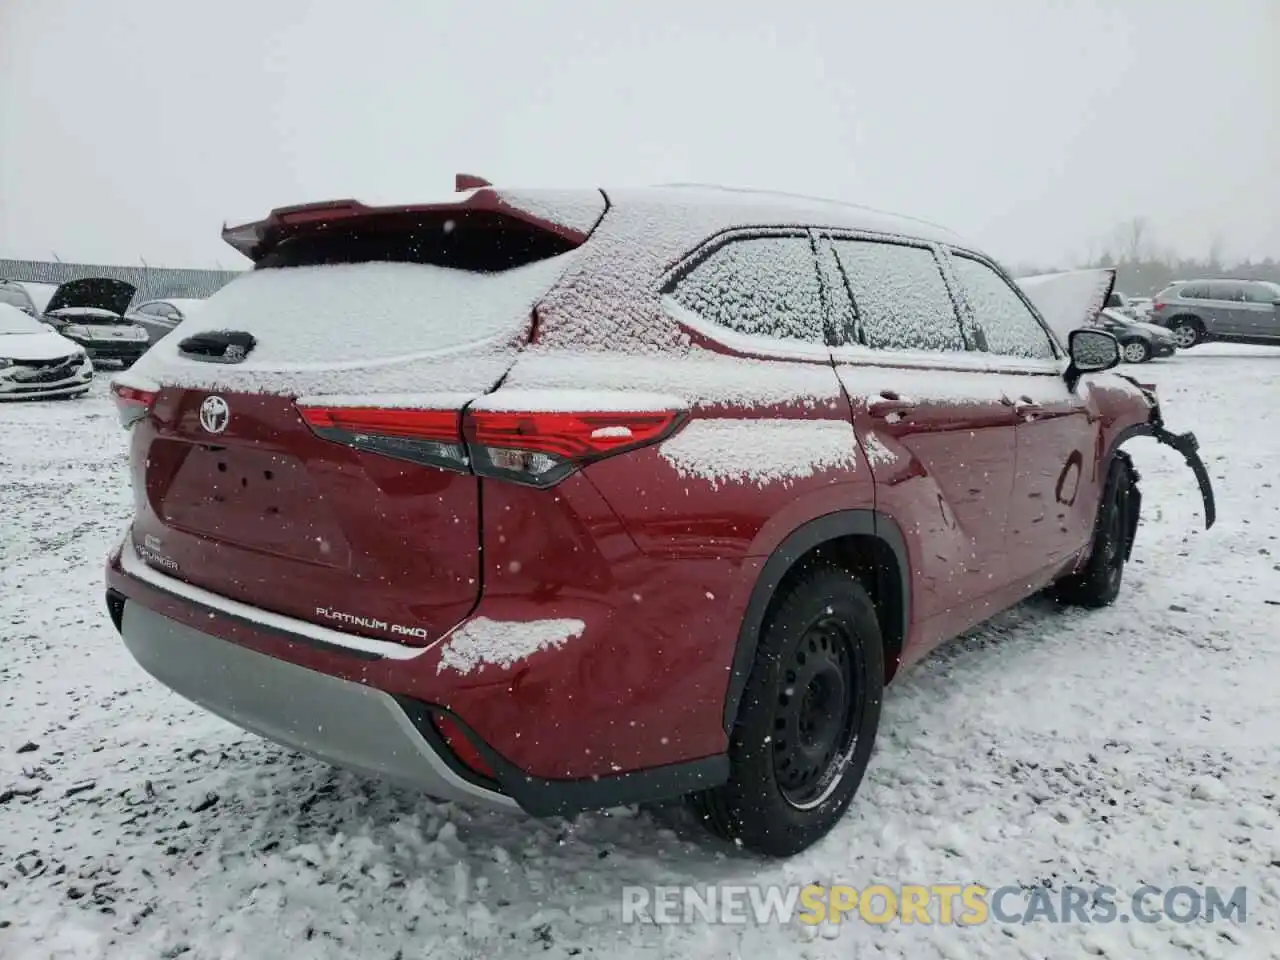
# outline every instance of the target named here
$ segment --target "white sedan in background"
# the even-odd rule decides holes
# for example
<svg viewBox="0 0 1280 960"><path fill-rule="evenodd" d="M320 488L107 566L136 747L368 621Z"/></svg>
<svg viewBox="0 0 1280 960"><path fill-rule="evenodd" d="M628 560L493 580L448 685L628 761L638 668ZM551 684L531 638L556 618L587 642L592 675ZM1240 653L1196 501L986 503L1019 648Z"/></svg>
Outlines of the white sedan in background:
<svg viewBox="0 0 1280 960"><path fill-rule="evenodd" d="M93 365L82 347L21 310L6 303L0 303L0 400L80 396L87 392L93 377Z"/></svg>

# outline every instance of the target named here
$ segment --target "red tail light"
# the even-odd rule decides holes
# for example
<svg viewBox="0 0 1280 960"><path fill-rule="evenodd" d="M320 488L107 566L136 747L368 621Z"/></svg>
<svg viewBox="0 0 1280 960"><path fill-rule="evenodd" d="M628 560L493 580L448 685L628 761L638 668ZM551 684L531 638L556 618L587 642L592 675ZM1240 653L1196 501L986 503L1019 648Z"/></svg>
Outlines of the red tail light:
<svg viewBox="0 0 1280 960"><path fill-rule="evenodd" d="M158 389L148 389L121 383L113 383L110 388L122 426L128 428L148 415L158 394Z"/></svg>
<svg viewBox="0 0 1280 960"><path fill-rule="evenodd" d="M566 411L430 410L363 407L355 408L299 406L304 421L319 436L360 449L413 462L498 478L538 487L550 487L589 462L658 442L673 433L685 416L680 410L570 412Z"/></svg>
<svg viewBox="0 0 1280 960"><path fill-rule="evenodd" d="M458 410L425 410L363 407L341 408L298 406L303 419L317 436L360 449L418 463L465 471L469 460L461 438Z"/></svg>
<svg viewBox="0 0 1280 960"><path fill-rule="evenodd" d="M469 412L464 419L464 431L472 456L472 468L476 474L498 477L541 487L553 485L585 463L654 443L669 435L679 423L682 415L676 411L620 412L518 412L481 410Z"/></svg>
<svg viewBox="0 0 1280 960"><path fill-rule="evenodd" d="M1168 305L1165 303L1157 302L1153 302L1152 306L1151 308L1153 312L1158 312L1164 309Z"/></svg>

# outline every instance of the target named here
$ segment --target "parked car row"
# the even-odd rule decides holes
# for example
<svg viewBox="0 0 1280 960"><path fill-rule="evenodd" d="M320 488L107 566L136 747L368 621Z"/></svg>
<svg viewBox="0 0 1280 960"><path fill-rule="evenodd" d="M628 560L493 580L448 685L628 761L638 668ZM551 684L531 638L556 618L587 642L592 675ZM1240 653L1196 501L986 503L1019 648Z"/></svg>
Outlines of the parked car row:
<svg viewBox="0 0 1280 960"><path fill-rule="evenodd" d="M87 391L96 361L115 361L127 368L194 311L202 301L194 299L151 300L129 308L137 288L126 282L108 278L80 278L57 286L0 279L0 399L77 396Z"/></svg>
<svg viewBox="0 0 1280 960"><path fill-rule="evenodd" d="M1105 331L1115 336L1120 346L1121 360L1126 363L1144 363L1156 358L1172 357L1177 351L1177 340L1168 329L1139 320L1139 307L1136 301L1115 290L1106 295L1105 306L1089 321L1088 326ZM1035 292L1041 285L1058 283L1060 277L1071 285L1073 277L1086 281L1096 271L1084 270L1022 278L1017 282L1033 300L1038 299Z"/></svg>
<svg viewBox="0 0 1280 960"><path fill-rule="evenodd" d="M1179 347L1186 349L1208 341L1269 345L1280 345L1280 284L1263 280L1194 280L1176 281L1156 295L1152 305L1152 318L1155 323L1171 331Z"/></svg>
<svg viewBox="0 0 1280 960"><path fill-rule="evenodd" d="M1280 283L1262 280L1220 279L1175 280L1152 298L1131 298L1117 291L1109 296L1107 306L1109 312L1139 323L1150 332L1161 330L1171 335L1177 347L1185 349L1210 341L1268 345L1280 345Z"/></svg>

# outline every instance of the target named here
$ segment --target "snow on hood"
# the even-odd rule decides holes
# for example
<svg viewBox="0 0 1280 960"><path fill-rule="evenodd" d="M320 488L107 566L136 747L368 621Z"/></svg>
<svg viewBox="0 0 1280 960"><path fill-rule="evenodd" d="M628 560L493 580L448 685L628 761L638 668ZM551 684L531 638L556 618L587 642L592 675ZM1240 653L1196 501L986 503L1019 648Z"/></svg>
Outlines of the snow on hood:
<svg viewBox="0 0 1280 960"><path fill-rule="evenodd" d="M1098 268L1019 278L1016 282L1043 317L1061 343L1066 345L1070 332L1093 323L1107 303L1116 281L1115 268Z"/></svg>
<svg viewBox="0 0 1280 960"><path fill-rule="evenodd" d="M124 281L108 278L82 278L64 283L58 287L45 308L45 312L52 312L71 307L99 308L120 315L125 313L136 291L134 286Z"/></svg>
<svg viewBox="0 0 1280 960"><path fill-rule="evenodd" d="M79 346L16 308L5 304L0 304L0 359L15 360L48 360L66 357L81 351Z"/></svg>

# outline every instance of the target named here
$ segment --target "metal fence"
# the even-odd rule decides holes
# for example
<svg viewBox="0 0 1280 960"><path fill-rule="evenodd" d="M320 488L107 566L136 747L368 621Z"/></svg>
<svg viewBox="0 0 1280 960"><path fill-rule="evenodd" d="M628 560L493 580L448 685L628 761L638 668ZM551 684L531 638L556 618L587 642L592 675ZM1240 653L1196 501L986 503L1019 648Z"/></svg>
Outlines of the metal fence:
<svg viewBox="0 0 1280 960"><path fill-rule="evenodd" d="M206 298L239 275L240 271L226 271L134 266L118 266L0 259L0 279L17 280L56 284L87 277L102 277L122 280L136 286L135 303L158 298Z"/></svg>

